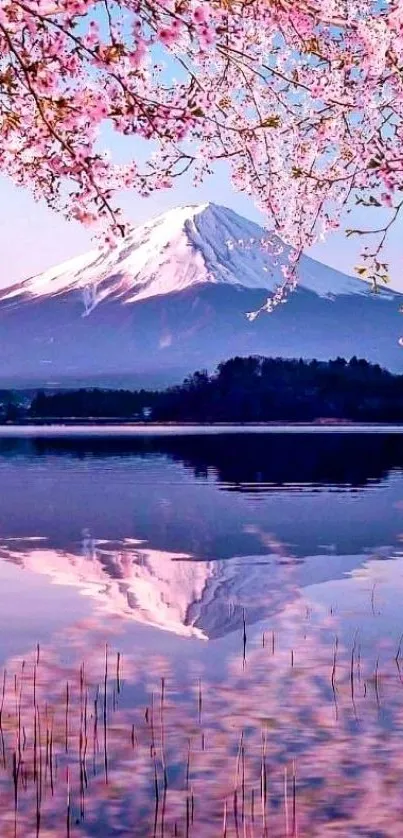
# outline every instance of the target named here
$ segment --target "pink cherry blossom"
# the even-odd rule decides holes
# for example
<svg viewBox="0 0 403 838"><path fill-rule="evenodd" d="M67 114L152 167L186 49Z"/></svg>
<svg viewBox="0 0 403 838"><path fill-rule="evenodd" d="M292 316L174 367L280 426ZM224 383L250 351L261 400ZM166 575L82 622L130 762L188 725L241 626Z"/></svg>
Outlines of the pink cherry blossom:
<svg viewBox="0 0 403 838"><path fill-rule="evenodd" d="M183 173L192 171L198 184L217 160L228 160L235 189L245 192L266 215L267 223L298 253L337 227L345 207L355 200L369 208L383 204L391 214L381 231L368 224L374 242L368 253L369 274L376 280L386 274L379 257L388 233L403 204L403 73L403 14L400 0L380 4L377 0L245 0L127 0L0 0L0 170L66 216L106 229L108 239L124 234L127 229L118 212L118 192L125 187L144 195L169 186ZM106 120L121 134L151 140L149 158L142 168L118 164L100 153L100 129ZM270 303L273 308L296 283L294 264L284 272L284 282Z"/></svg>

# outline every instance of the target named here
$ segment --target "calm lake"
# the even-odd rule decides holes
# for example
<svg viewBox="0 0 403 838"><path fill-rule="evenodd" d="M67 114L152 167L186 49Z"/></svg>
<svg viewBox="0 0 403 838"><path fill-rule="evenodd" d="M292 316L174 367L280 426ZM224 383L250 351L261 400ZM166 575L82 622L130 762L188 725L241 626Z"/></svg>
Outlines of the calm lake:
<svg viewBox="0 0 403 838"><path fill-rule="evenodd" d="M45 435L31 430L19 439L15 428L0 443L0 836L101 836L221 836L245 838L401 836L403 812L403 607L403 435L396 432L261 432L196 432L134 435Z"/></svg>

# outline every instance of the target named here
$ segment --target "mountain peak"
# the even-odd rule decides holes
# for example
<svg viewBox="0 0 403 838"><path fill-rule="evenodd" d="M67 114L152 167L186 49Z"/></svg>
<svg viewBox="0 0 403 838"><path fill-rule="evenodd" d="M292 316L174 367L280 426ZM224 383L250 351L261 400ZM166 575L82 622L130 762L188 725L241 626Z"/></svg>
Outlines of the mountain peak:
<svg viewBox="0 0 403 838"><path fill-rule="evenodd" d="M213 203L178 206L138 226L115 248L107 253L93 251L7 289L0 294L0 301L34 300L40 298L51 298L73 293L82 295L83 313L88 315L98 304L107 299L117 300L123 304L132 304L148 298L180 292L195 285L222 284L262 291L262 300L282 279L281 265L287 262L288 250L276 236L270 234L254 222L242 217L230 209ZM329 297L348 294L365 294L369 290L366 282L345 275L303 256L299 268L301 286L320 296ZM274 250L267 245L270 238L274 241Z"/></svg>
<svg viewBox="0 0 403 838"><path fill-rule="evenodd" d="M378 295L370 294L367 282L344 275L303 255L298 266L299 287L286 306L281 306L271 315L249 321L245 312L258 310L283 278L282 267L288 263L288 248L274 235L226 207L205 203L174 208L138 226L109 253L94 251L0 292L0 336L3 349L0 376L5 386L20 380L26 386L62 386L63 382L111 386L132 384L150 386L150 377L161 384L176 382L195 369L212 368L227 357L252 354L327 359L331 357L356 355L401 371L402 357L398 342L401 332L399 309L401 295L382 289Z"/></svg>

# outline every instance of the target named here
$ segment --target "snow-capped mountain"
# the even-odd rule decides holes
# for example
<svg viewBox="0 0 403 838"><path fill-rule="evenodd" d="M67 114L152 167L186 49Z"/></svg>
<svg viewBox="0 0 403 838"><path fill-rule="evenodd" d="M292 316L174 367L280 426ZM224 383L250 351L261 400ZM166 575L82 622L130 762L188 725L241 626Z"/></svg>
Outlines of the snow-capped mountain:
<svg viewBox="0 0 403 838"><path fill-rule="evenodd" d="M366 282L347 276L304 256L299 267L300 287L286 304L250 323L245 314L260 307L282 277L281 266L287 263L287 249L260 227L228 209L211 204L176 208L136 228L119 246L108 253L94 251L0 292L0 383L13 380L25 383L110 383L142 377L146 385L154 374L171 381L200 366L209 367L234 354L258 354L323 358L358 355L399 371L403 366L403 355L398 343L402 328L399 310L402 296L386 289L374 296Z"/></svg>
<svg viewBox="0 0 403 838"><path fill-rule="evenodd" d="M226 284L238 287L272 291L280 278L281 253L275 261L269 243L271 237L275 247L279 240L269 236L258 225L239 216L231 210L212 204L176 208L137 228L115 249L106 255L95 251L61 265L0 293L0 299L17 301L53 297L73 291L80 292L86 313L104 300L118 299L125 305L161 295L176 293L200 284ZM344 294L366 294L366 283L333 271L305 257L301 271L301 286L323 297Z"/></svg>

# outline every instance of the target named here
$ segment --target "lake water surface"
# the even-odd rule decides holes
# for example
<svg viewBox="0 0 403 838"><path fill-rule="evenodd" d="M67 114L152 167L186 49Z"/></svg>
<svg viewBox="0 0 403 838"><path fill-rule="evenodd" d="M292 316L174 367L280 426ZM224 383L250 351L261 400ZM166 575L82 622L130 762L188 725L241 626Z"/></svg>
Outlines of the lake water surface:
<svg viewBox="0 0 403 838"><path fill-rule="evenodd" d="M333 836L400 837L403 812L403 659L403 436L397 433L224 433L152 434L123 437L87 433L0 438L0 834L6 836L218 836Z"/></svg>

